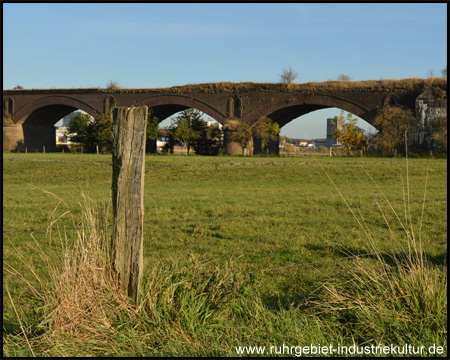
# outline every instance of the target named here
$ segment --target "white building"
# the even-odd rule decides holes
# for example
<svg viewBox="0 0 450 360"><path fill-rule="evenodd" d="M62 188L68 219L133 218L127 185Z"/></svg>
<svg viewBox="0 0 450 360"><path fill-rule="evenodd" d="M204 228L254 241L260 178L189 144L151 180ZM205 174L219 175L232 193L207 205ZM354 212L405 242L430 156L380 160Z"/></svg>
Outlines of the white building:
<svg viewBox="0 0 450 360"><path fill-rule="evenodd" d="M81 113L81 114L85 114L89 116L91 120L92 121L93 121L93 117L87 113L81 110L77 110L67 115L58 121L54 126L55 126L56 138L56 144L65 144L63 145L69 144L73 144L67 138L66 133L69 128L70 124L70 123L73 119Z"/></svg>
<svg viewBox="0 0 450 360"><path fill-rule="evenodd" d="M59 145L65 144L69 144L73 143L69 141L66 135L66 130L67 132L68 128L67 126L63 126L57 127L55 125L56 139L56 144Z"/></svg>
<svg viewBox="0 0 450 360"><path fill-rule="evenodd" d="M222 130L222 124L218 123L220 122L214 121L208 121L206 122L208 127L213 126L218 126L220 130L221 128Z"/></svg>

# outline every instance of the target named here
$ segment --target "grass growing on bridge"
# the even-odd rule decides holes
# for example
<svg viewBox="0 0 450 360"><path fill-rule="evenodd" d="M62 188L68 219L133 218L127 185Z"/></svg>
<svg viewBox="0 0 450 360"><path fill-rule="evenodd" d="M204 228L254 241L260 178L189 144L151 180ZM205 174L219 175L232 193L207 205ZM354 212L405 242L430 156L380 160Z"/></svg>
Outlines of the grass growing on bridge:
<svg viewBox="0 0 450 360"><path fill-rule="evenodd" d="M294 92L317 93L337 92L380 91L416 91L421 92L432 87L437 87L443 90L447 90L447 77L435 77L431 78L415 78L393 79L366 80L356 81L342 81L330 80L319 82L297 83L293 83L288 87L283 83L225 82L191 84L166 88L118 88L114 89L92 88L66 89L30 89L32 90L42 90L50 92L59 92L62 90L77 91L75 90L85 91L113 93L146 92L183 93L215 93L228 92L232 93L253 92ZM18 93L30 91L30 90L7 90L10 92Z"/></svg>
<svg viewBox="0 0 450 360"><path fill-rule="evenodd" d="M110 222L108 209L111 181L111 166L92 163L111 163L110 155L36 154L4 154L3 224L4 276L4 355L34 355L161 356L235 356L235 346L270 346L316 344L389 343L446 346L446 243L424 245L422 254L409 261L390 259L389 254L401 255L409 243L402 225L413 226L415 236L423 243L446 241L447 211L447 161L410 159L407 175L404 159L328 158L150 156L146 157L144 252L145 271L144 290L138 310L126 310L129 305L108 286L108 280L96 271L105 265L95 247L80 247L95 260L89 263L93 270L73 279L74 271L64 260L62 243L73 249L80 239L109 238L109 227L93 234L90 229L64 231L63 227ZM393 252L361 259L320 262L356 254L374 253L374 248ZM72 296L68 284L82 278L89 297ZM339 191L373 238L372 244L344 203ZM87 192L93 201L85 207L81 191ZM86 209L98 208L98 215L86 217ZM75 162L21 161L17 159L59 160ZM44 229L33 233L8 231L21 229ZM405 216L404 196L409 197L410 206ZM51 223L62 230L44 231ZM407 301L412 293L421 305ZM68 309L85 309L69 316ZM17 309L20 324L12 306L9 295ZM26 307L37 302L45 303L37 307Z"/></svg>

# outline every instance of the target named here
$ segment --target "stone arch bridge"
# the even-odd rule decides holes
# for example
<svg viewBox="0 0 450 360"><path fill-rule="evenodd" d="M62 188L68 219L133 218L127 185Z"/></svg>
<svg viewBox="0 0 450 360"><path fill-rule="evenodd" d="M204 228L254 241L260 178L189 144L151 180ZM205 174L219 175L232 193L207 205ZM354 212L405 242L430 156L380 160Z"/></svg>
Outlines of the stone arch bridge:
<svg viewBox="0 0 450 360"><path fill-rule="evenodd" d="M3 126L4 149L13 149L18 146L27 147L28 151L41 150L44 145L47 151L56 151L54 124L60 119L75 110L80 109L92 115L102 112L106 113L113 107L148 106L161 121L177 112L190 108L198 109L216 120L223 125L236 124L236 120L254 125L261 116L266 116L279 123L281 127L300 116L319 109L335 107L351 113L372 124L378 109L388 103L395 103L414 110L416 98L426 89L426 80L405 79L412 81L398 80L388 80L356 82L333 82L294 84L289 87L283 84L231 83L219 83L191 85L160 89L56 89L34 90L3 90L3 112L11 115L13 124ZM230 126L225 126L224 145L228 154L240 154L242 150L237 139L236 131ZM278 147L275 141L272 145L274 153L278 153ZM443 89L447 87L446 78L444 83L440 85Z"/></svg>

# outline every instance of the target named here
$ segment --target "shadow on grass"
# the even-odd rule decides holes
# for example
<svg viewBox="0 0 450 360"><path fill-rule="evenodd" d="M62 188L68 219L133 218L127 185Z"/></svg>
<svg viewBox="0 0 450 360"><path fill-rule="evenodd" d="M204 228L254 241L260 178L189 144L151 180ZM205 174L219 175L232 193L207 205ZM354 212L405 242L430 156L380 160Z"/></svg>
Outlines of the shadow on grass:
<svg viewBox="0 0 450 360"><path fill-rule="evenodd" d="M24 312L19 311L20 316L23 327L27 334L33 334L33 336L37 336L42 334L46 331L38 326L44 320L44 316L41 309L37 310L28 309L28 311ZM23 335L23 331L17 318L13 308L6 308L3 313L3 318L2 329L4 335L19 336Z"/></svg>
<svg viewBox="0 0 450 360"><path fill-rule="evenodd" d="M317 299L317 295L316 290L325 282L341 277L341 272L337 269L330 274L317 277L313 279L298 279L295 288L292 287L292 277L287 278L279 288L278 295L266 294L261 295L263 303L272 311L286 310L294 306L303 309L307 308L310 301ZM323 253L333 253L336 255L317 261L330 260L323 263L330 263L335 262L337 266L343 262L352 261L352 259L333 260L348 257L356 257L378 261L375 251L371 252L353 247L347 247L339 249L324 245L311 244L307 244L303 247L313 251L319 251ZM410 263L408 250L403 249L389 252L380 252L380 260L391 267L397 267L401 264L407 265ZM432 255L428 252L423 252L426 261L435 266L446 266L447 262L447 251L443 248L442 252L436 255ZM321 267L321 262L312 266ZM297 292L295 289L303 289Z"/></svg>
<svg viewBox="0 0 450 360"><path fill-rule="evenodd" d="M425 256L428 261L433 264L439 266L446 266L447 264L447 253L446 248L443 253L436 255L431 255L427 253L425 253Z"/></svg>
<svg viewBox="0 0 450 360"><path fill-rule="evenodd" d="M335 259L357 256L362 258L377 259L377 256L373 253L376 251L364 250L353 247L343 246L340 248L334 248L330 246L313 244L305 244L304 246L307 250L326 252L331 252L336 255L328 259L324 259L322 260L339 261L347 261L352 259L340 260L332 260ZM392 251L387 250L385 251L380 251L381 259L391 266L396 266L397 264L394 258L403 263L402 259L406 259L408 256L408 252L406 247L400 251L400 249ZM424 249L423 253L425 257L431 264L439 266L446 265L447 253L446 249L443 249L441 254L436 255L432 255Z"/></svg>
<svg viewBox="0 0 450 360"><path fill-rule="evenodd" d="M4 315L3 320L3 324L2 326L4 335L17 335L20 333L22 333L20 327L19 323L8 318ZM14 310L12 310L7 310L7 312L10 312Z"/></svg>

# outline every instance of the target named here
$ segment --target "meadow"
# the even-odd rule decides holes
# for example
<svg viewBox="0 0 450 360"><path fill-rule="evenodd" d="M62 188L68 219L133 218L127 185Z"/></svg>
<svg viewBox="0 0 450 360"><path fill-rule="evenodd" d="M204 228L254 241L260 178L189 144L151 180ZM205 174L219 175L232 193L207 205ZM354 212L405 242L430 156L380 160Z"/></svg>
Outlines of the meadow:
<svg viewBox="0 0 450 360"><path fill-rule="evenodd" d="M111 154L33 154L3 153L3 356L237 356L236 346L274 346L378 344L411 344L428 348L434 344L447 349L447 160L402 158L221 156L147 155L145 171L144 224L144 276L142 293L137 304L129 304L98 271L106 266L102 254L111 232ZM84 254L95 254L93 262L82 271L80 251ZM76 288L69 285L83 274L87 280ZM281 355L266 352L261 355Z"/></svg>

